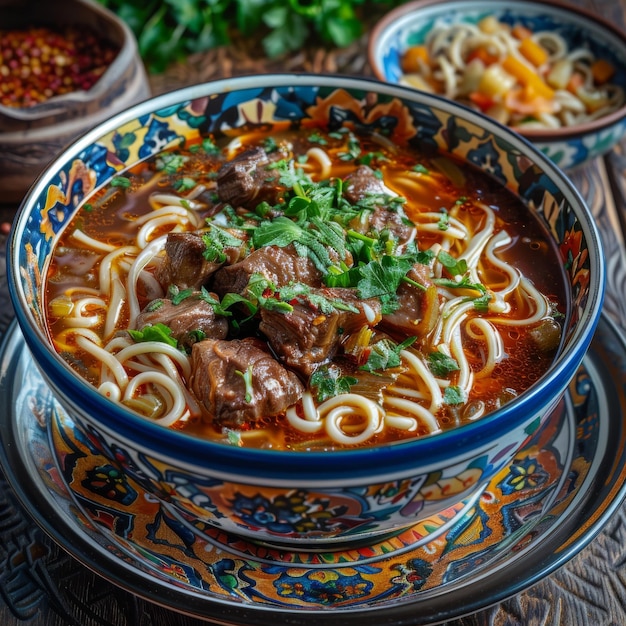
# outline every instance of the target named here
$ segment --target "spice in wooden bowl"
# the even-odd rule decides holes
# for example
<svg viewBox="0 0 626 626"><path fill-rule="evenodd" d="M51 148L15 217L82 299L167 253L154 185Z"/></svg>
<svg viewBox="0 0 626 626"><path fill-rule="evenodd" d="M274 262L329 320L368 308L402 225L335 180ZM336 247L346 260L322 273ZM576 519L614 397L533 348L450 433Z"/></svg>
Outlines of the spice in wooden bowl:
<svg viewBox="0 0 626 626"><path fill-rule="evenodd" d="M119 52L119 48L87 29L69 26L61 28L33 27L16 30L0 30L0 104L12 107L32 107L56 96L80 90L87 91L96 83Z"/></svg>

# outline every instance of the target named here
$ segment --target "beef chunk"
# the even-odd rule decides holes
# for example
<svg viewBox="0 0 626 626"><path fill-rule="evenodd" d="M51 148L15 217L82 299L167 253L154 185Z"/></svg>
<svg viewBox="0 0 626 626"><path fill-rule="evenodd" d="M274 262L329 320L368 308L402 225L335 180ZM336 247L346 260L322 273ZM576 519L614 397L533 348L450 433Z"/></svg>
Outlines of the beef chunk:
<svg viewBox="0 0 626 626"><path fill-rule="evenodd" d="M200 233L184 232L173 232L168 234L165 246L165 256L161 265L156 272L156 278L166 291L170 285L175 285L183 289L187 288L198 289L203 286L207 279L220 265L206 261L202 254L206 248Z"/></svg>
<svg viewBox="0 0 626 626"><path fill-rule="evenodd" d="M387 199L394 195L375 174L373 170L367 166L363 165L347 176L344 181L344 196L351 204L369 208L371 212L366 220L356 222L351 226L360 232L379 232L385 229L389 229L400 243L408 241L414 234L414 227L407 218L401 206L396 204L390 204Z"/></svg>
<svg viewBox="0 0 626 626"><path fill-rule="evenodd" d="M264 417L279 414L299 400L305 389L296 375L286 369L273 358L266 345L256 338L246 338L241 340L226 341L209 339L195 344L192 349L192 365L191 390L207 412L207 415L219 425L236 428ZM251 397L246 400L246 384L242 375L236 372L246 373L251 367Z"/></svg>
<svg viewBox="0 0 626 626"><path fill-rule="evenodd" d="M174 304L170 299L162 299L156 300L147 305L137 318L136 326L139 330L147 325L164 324L172 330L172 336L182 345L188 348L203 336L218 339L224 339L228 333L228 323L226 318L215 314L213 307L196 293L182 300L179 304Z"/></svg>
<svg viewBox="0 0 626 626"><path fill-rule="evenodd" d="M337 352L344 336L355 332L364 326L374 326L381 320L379 300L359 300L354 290L325 288L312 291L310 296L300 296L292 303L293 311L287 313L271 310L261 309L261 320L259 328L266 336L270 345L281 361L307 378L322 364L330 360ZM316 296L321 296L331 303L351 305L354 311L337 308L329 309L315 300Z"/></svg>
<svg viewBox="0 0 626 626"><path fill-rule="evenodd" d="M255 250L244 259L232 265L226 266L217 271L212 281L212 289L222 297L227 293L244 294L251 275L259 272L278 287L286 285L292 282L300 282L320 287L322 276L310 259L298 255L293 246L289 245L285 247L268 246Z"/></svg>
<svg viewBox="0 0 626 626"><path fill-rule="evenodd" d="M402 339L407 336L415 336L419 339L425 338L434 327L438 319L441 299L434 284L430 278L430 266L417 263L407 274L407 276L424 287L424 289L403 282L398 289L397 294L401 306L395 312L384 315L379 325L381 329L398 339Z"/></svg>
<svg viewBox="0 0 626 626"><path fill-rule="evenodd" d="M389 195L390 191L384 184L382 180L376 176L373 170L369 166L361 165L353 172L347 175L344 180L343 193L344 197L352 204L357 204L366 197L372 195Z"/></svg>
<svg viewBox="0 0 626 626"><path fill-rule="evenodd" d="M157 280L166 291L170 285L175 285L181 289L191 288L196 290L205 285L213 273L225 263L232 263L237 261L241 255L243 247L228 247L223 250L227 260L220 262L208 262L203 255L206 249L206 245L202 237L203 232L172 232L168 234L165 246L165 256L155 275Z"/></svg>
<svg viewBox="0 0 626 626"><path fill-rule="evenodd" d="M220 168L217 178L217 192L220 200L235 207L244 207L253 211L260 202L265 201L271 205L278 204L287 188L279 182L280 174L277 170L267 167L286 156L280 152L272 152L268 154L263 148L257 147L240 154Z"/></svg>

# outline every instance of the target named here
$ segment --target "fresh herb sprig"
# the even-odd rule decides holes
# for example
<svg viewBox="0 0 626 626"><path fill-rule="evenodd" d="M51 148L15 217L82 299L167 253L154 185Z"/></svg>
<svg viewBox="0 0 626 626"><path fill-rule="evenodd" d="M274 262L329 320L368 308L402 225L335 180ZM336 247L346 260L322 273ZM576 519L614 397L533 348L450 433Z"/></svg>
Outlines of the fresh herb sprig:
<svg viewBox="0 0 626 626"><path fill-rule="evenodd" d="M230 44L235 30L245 37L252 37L260 32L262 45L267 58L276 58L302 48L308 43L330 44L341 49L356 40L363 34L363 16L383 13L389 8L400 4L402 0L98 0L126 22L137 38L140 53L149 71L155 73L163 72L170 63L183 60L186 56Z"/></svg>

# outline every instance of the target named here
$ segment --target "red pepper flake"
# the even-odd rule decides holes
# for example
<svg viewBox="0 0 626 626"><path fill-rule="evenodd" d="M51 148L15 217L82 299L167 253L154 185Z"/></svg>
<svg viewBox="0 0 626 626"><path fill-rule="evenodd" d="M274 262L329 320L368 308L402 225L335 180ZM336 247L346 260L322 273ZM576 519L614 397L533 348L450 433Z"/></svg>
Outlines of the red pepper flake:
<svg viewBox="0 0 626 626"><path fill-rule="evenodd" d="M0 30L0 105L22 108L34 106L52 97L80 90L89 90L99 79L118 54L120 48L99 37L85 27L66 27L57 31L44 27L33 27L22 30Z"/></svg>

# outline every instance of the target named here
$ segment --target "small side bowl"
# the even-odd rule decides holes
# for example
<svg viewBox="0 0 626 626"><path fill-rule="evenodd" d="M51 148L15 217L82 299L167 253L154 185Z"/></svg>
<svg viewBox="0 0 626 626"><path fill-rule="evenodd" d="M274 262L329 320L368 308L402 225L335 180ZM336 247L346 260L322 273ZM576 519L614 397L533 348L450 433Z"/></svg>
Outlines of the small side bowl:
<svg viewBox="0 0 626 626"><path fill-rule="evenodd" d="M89 129L116 113L150 96L150 88L146 72L140 57L134 36L127 25L113 13L97 3L86 0L67 0L62 6L39 0L27 4L14 0L4 0L0 2L1 29L21 29L34 24L85 27L119 47L118 54L96 83L87 91L77 91L54 97L35 106L26 108L0 106L0 187L3 202L19 203L40 172L63 148Z"/></svg>
<svg viewBox="0 0 626 626"><path fill-rule="evenodd" d="M9 240L9 288L21 331L46 382L76 425L76 437L107 457L114 466L140 483L150 494L176 506L184 517L261 541L306 546L366 539L402 528L475 499L559 403L587 350L600 317L605 284L601 244L595 224L579 192L557 167L522 138L491 120L441 98L368 79L290 74L232 78L200 85L148 100L108 120L71 145L44 172L22 203ZM395 128L421 150L451 154L485 171L517 195L545 226L559 251L566 278L567 311L562 349L547 373L519 397L484 418L441 434L396 444L332 452L297 452L247 449L219 444L157 425L102 396L72 370L54 349L46 330L44 280L55 243L85 198L128 167L163 150L172 141L197 139L203 131L228 133L233 129L279 123L327 125L346 118L358 126Z"/></svg>
<svg viewBox="0 0 626 626"><path fill-rule="evenodd" d="M461 22L475 24L488 15L510 25L521 24L534 32L551 31L561 34L569 48L587 46L595 56L611 62L617 70L611 81L626 90L626 34L608 21L594 13L572 5L559 2L542 2L538 0L515 0L504 2L497 0L480 0L473 2L462 0L417 0L402 5L391 11L378 22L372 30L368 45L369 64L375 76L383 81L399 85L402 76L401 59L408 47L422 43L435 23L451 24ZM626 103L619 109L603 117L580 125L549 130L515 129L563 169L572 170L609 151L626 134Z"/></svg>

